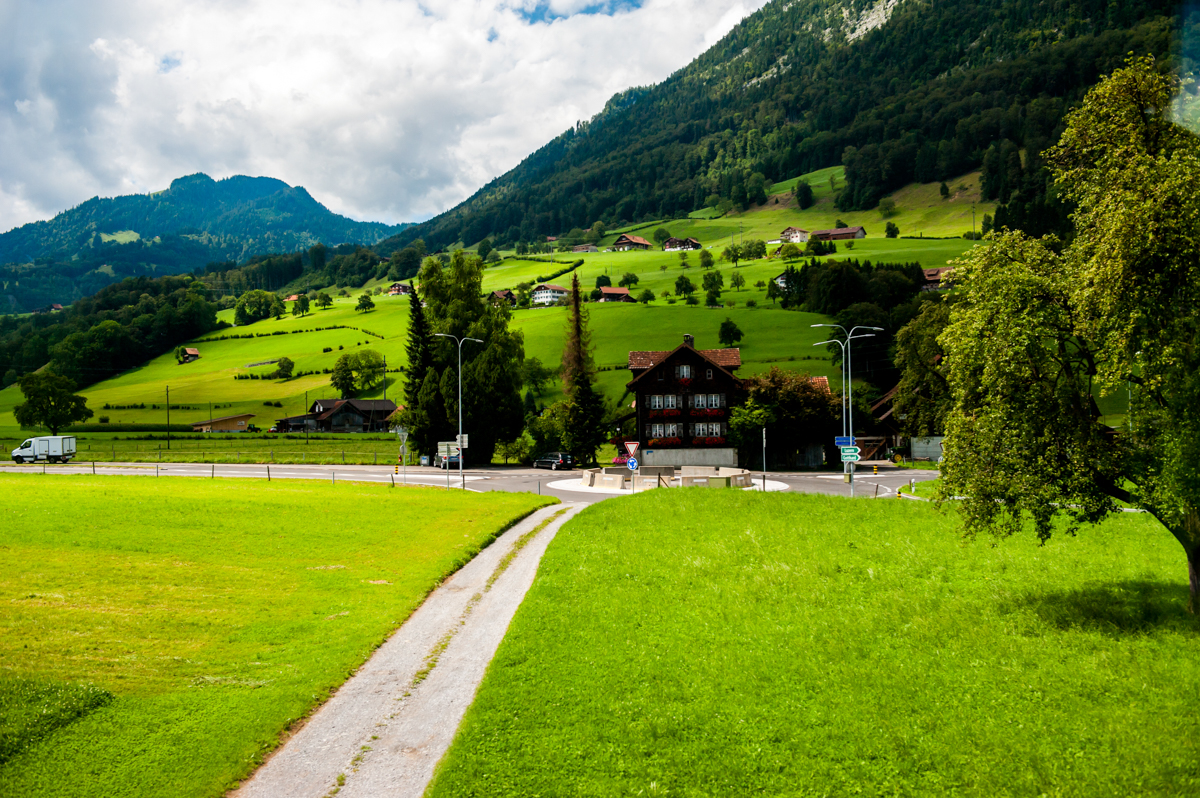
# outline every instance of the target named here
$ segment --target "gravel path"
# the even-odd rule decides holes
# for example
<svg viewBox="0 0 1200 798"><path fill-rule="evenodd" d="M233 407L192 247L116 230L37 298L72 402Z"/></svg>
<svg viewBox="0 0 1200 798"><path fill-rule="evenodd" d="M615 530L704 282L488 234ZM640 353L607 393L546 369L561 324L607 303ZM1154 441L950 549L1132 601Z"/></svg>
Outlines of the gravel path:
<svg viewBox="0 0 1200 798"><path fill-rule="evenodd" d="M232 795L241 798L318 798L329 794L343 776L338 798L361 796L422 796L438 761L446 751L518 606L532 583L544 551L560 526L586 505L568 504L543 508L509 530L429 596L421 606L291 739ZM553 519L533 537L526 537L548 519ZM524 538L524 546L512 557L507 556Z"/></svg>

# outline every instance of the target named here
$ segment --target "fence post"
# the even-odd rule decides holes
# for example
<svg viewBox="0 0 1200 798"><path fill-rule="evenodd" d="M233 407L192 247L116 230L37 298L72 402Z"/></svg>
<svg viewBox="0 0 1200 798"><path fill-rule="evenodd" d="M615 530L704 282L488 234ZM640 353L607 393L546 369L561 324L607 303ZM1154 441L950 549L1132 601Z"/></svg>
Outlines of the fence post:
<svg viewBox="0 0 1200 798"><path fill-rule="evenodd" d="M342 452L342 456L343 464L345 463L345 452L343 448Z"/></svg>

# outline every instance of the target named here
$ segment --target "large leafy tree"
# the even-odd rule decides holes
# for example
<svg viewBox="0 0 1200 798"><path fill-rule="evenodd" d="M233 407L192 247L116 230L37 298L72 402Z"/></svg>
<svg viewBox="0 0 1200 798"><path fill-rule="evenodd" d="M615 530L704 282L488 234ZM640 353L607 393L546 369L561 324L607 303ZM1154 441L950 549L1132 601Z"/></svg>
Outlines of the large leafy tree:
<svg viewBox="0 0 1200 798"><path fill-rule="evenodd" d="M1053 517L1065 514L1072 524L1097 521L1124 501L1151 512L1182 545L1188 565L1191 611L1200 610L1200 223L1200 139L1171 121L1171 107L1179 83L1149 58L1132 61L1101 82L1070 115L1061 142L1047 153L1058 191L1075 204L1076 237L1069 245L1002 231L991 247L975 249L955 273L963 298L952 308L950 325L942 336L954 406L948 417L942 492L968 496L962 506L967 530L1013 534L1028 513L1043 541L1051 535ZM1132 397L1127 417L1114 428L1103 414L1097 397L1128 393Z"/></svg>
<svg viewBox="0 0 1200 798"><path fill-rule="evenodd" d="M419 273L420 293L425 302L424 317L431 334L440 333L483 340L482 344L467 341L462 348L463 431L470 435L470 446L465 452L464 462L490 462L497 441L512 441L522 433L524 417L520 393L524 355L523 335L509 328L511 314L506 302L495 306L485 300L482 288L482 265L479 259L456 250L445 266L439 259L427 257ZM457 429L458 407L458 348L453 339L431 337L428 366L418 396L418 406L407 411L405 418L417 445L425 447L440 440L451 440Z"/></svg>
<svg viewBox="0 0 1200 798"><path fill-rule="evenodd" d="M48 371L28 373L20 378L18 384L27 401L14 407L13 414L18 423L24 427L45 427L50 429L52 435L57 435L60 428L93 417L93 411L86 407L86 397L73 394L74 384L69 378Z"/></svg>
<svg viewBox="0 0 1200 798"><path fill-rule="evenodd" d="M836 434L840 424L841 402L824 381L814 382L808 373L786 371L773 366L769 371L742 380L746 401L733 408L730 417L730 427L734 441L742 447L742 462L758 463L762 427L768 430L768 458L773 463L793 468L799 454L811 444L828 445Z"/></svg>

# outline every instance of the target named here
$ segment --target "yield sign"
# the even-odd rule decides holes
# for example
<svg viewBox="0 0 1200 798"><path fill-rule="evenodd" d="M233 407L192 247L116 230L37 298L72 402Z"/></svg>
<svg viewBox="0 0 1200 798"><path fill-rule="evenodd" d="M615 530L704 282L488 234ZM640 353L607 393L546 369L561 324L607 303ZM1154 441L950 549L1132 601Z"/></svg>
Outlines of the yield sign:
<svg viewBox="0 0 1200 798"><path fill-rule="evenodd" d="M623 443L627 450L629 457L633 457L639 447L639 442L633 441L628 441Z"/></svg>

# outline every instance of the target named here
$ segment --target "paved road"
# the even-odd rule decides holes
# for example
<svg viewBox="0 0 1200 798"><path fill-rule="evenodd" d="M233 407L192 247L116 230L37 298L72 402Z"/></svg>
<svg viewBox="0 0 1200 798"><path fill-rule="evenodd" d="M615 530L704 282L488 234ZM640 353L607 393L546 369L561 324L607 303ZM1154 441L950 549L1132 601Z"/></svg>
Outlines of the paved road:
<svg viewBox="0 0 1200 798"><path fill-rule="evenodd" d="M394 466L280 464L267 466L259 464L137 463L95 463L77 462L66 465L26 465L0 463L0 473L26 472L119 474L125 475L248 478L340 480L435 486L447 486L481 492L488 491L531 492L554 496L565 502L593 503L608 497L602 493L566 490L549 485L571 479L571 472L539 470L521 467L495 467L465 470L462 481L454 470L448 475L440 469L413 466L400 475L394 474ZM888 464L880 465L878 475L872 474L873 464L864 464L855 478L855 496L870 498L895 498L897 489L913 479L920 481L935 478L938 472L931 470L898 469ZM767 472L768 480L787 484L790 491L849 496L850 490L841 473L805 473ZM761 479L761 472L754 472L756 479Z"/></svg>

